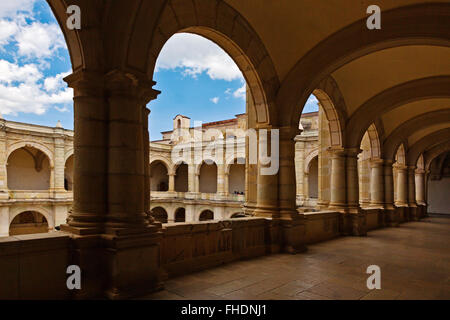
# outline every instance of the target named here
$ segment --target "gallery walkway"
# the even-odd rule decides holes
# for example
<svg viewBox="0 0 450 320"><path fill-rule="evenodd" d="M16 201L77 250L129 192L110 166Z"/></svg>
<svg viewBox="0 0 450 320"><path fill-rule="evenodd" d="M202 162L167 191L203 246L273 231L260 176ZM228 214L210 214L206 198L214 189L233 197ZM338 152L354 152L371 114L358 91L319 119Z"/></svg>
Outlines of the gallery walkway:
<svg viewBox="0 0 450 320"><path fill-rule="evenodd" d="M279 254L234 263L166 281L164 290L145 297L144 299L273 299L450 299L450 276L447 272L450 268L450 218L442 216L433 216L420 221L402 224L399 228L387 228L369 232L367 237L344 237L308 246L307 253L295 255ZM366 270L369 265L378 265L381 269L381 290L369 290L366 285L367 277Z"/></svg>

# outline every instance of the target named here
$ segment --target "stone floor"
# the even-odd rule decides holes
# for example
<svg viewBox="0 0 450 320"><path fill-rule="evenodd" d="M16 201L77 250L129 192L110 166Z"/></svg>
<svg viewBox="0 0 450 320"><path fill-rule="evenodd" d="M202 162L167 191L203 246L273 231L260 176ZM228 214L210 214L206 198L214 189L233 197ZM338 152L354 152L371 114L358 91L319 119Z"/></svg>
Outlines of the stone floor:
<svg viewBox="0 0 450 320"><path fill-rule="evenodd" d="M246 261L237 262L189 275L168 280L164 290L145 297L142 299L209 299L241 299L245 300L260 299L407 299L450 299L450 218L436 216L424 219L419 222L404 223L398 228L389 228L372 231L365 237L344 237L308 246L308 252L296 255L277 254ZM367 277L366 270L368 266L375 264L381 268L381 290L369 290L366 285Z"/></svg>

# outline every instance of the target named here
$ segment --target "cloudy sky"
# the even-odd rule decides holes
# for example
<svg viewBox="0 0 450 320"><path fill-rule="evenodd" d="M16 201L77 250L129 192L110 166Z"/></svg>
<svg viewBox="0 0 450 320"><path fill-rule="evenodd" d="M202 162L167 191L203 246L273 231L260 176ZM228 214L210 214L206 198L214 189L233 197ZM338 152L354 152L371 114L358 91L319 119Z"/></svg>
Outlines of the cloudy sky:
<svg viewBox="0 0 450 320"><path fill-rule="evenodd" d="M62 81L63 77L71 72L70 60L63 36L45 0L0 0L0 112L5 119L10 120L53 126L60 120L64 128L73 129L73 121L72 90ZM199 36L188 34L177 34L166 43L157 61L157 69L154 77L157 84L154 88L163 91L157 100L150 103L150 132L152 141L161 138L160 131L171 130L172 120L176 114L184 114L192 119L205 122L231 118L236 114L245 112L245 82L241 73L230 57L215 44ZM315 111L317 107L313 96L307 104L304 111Z"/></svg>

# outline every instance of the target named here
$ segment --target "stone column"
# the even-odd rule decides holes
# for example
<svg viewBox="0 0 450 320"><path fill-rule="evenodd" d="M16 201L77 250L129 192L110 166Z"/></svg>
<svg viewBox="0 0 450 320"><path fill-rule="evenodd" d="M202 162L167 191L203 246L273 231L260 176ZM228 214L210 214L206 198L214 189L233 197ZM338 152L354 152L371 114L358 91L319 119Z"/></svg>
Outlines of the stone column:
<svg viewBox="0 0 450 320"><path fill-rule="evenodd" d="M398 226L398 218L397 213L394 207L394 192L393 169L393 161L389 160L384 160L384 180L385 186L384 190L385 196L384 195L385 202L384 206L386 211L386 222L388 226L394 227Z"/></svg>
<svg viewBox="0 0 450 320"><path fill-rule="evenodd" d="M144 154L144 190L147 190L144 194L144 212L146 213L149 223L153 223L155 219L151 216L150 205L150 199L151 195L150 190L150 140L148 126L148 120L150 111L145 105L142 107L143 127Z"/></svg>
<svg viewBox="0 0 450 320"><path fill-rule="evenodd" d="M226 189L225 188L225 179L226 181L225 172L225 165L223 164L218 164L217 167L217 195L219 199L224 199L228 190Z"/></svg>
<svg viewBox="0 0 450 320"><path fill-rule="evenodd" d="M227 198L229 194L229 172L225 172L224 175L224 197Z"/></svg>
<svg viewBox="0 0 450 320"><path fill-rule="evenodd" d="M361 211L359 204L359 188L358 165L358 154L362 151L358 148L352 148L350 149L346 149L346 179L347 201L347 205L346 212L348 216L348 220L344 222L344 232L348 232L352 235L359 236L363 236L367 234L366 227L366 217L364 211ZM349 224L345 227L345 223Z"/></svg>
<svg viewBox="0 0 450 320"><path fill-rule="evenodd" d="M9 235L9 228L10 224L9 217L9 206L1 206L0 209L0 237L8 237Z"/></svg>
<svg viewBox="0 0 450 320"><path fill-rule="evenodd" d="M398 207L406 207L408 204L408 180L407 167L402 165L395 165L397 170L397 200L395 204Z"/></svg>
<svg viewBox="0 0 450 320"><path fill-rule="evenodd" d="M416 199L415 197L416 193L415 178L415 171L416 167L415 166L412 166L408 167L408 202L410 218L412 220L418 220L417 209Z"/></svg>
<svg viewBox="0 0 450 320"><path fill-rule="evenodd" d="M53 196L56 198L64 198L66 197L64 185L65 173L65 149L64 136L64 132L63 128L56 127L54 130L57 136L54 140L54 181Z"/></svg>
<svg viewBox="0 0 450 320"><path fill-rule="evenodd" d="M168 192L175 192L175 173L169 173L168 175L169 179Z"/></svg>
<svg viewBox="0 0 450 320"><path fill-rule="evenodd" d="M65 78L68 86L74 89L74 141L73 204L68 216L66 229L71 232L82 234L97 234L103 232L107 211L107 174L106 176L108 153L108 107L105 100L104 79L102 75L83 71L78 71Z"/></svg>
<svg viewBox="0 0 450 320"><path fill-rule="evenodd" d="M270 166L270 164L262 164L258 156L257 185L257 199L256 208L254 212L256 216L272 218L279 218L280 214L278 208L278 179L279 169L277 174L264 174L264 169L267 170ZM270 153L271 148L270 139L271 132L270 128L262 128L258 130L258 151L261 156L261 145L264 145ZM267 134L265 138L261 134L261 130L267 130Z"/></svg>
<svg viewBox="0 0 450 320"><path fill-rule="evenodd" d="M331 159L331 168L330 187L331 193L329 208L343 211L346 206L346 155L344 149L340 148L331 148L327 151L329 151Z"/></svg>
<svg viewBox="0 0 450 320"><path fill-rule="evenodd" d="M416 199L418 204L424 206L426 205L425 198L425 171L422 169L417 169L415 172L416 195Z"/></svg>
<svg viewBox="0 0 450 320"><path fill-rule="evenodd" d="M292 253L301 252L306 249L304 236L305 228L304 216L298 213L296 203L296 186L295 163L295 143L294 139L299 130L298 128L286 127L279 128L279 163L278 186L278 195L279 215L283 232L283 236L282 251Z"/></svg>
<svg viewBox="0 0 450 320"><path fill-rule="evenodd" d="M385 185L384 184L384 174L383 159L373 159L371 162L371 168L370 189L371 199L370 206L378 208L383 208L384 202L384 198L385 194L384 189Z"/></svg>
<svg viewBox="0 0 450 320"><path fill-rule="evenodd" d="M83 280L82 289L73 294L85 298L106 296L111 299L121 299L151 291L160 286L160 260L159 244L161 236L158 225L149 225L147 217L146 198L149 190L145 180L149 158L146 154L148 139L144 133L147 123L142 108L150 99L155 98L158 92L152 89L154 82L123 72L115 71L106 75L77 71L65 79L74 90L75 129L74 146L74 200L73 209L68 219L68 225L61 225L62 230L79 235L71 238L71 263L79 266L83 272Z"/></svg>
<svg viewBox="0 0 450 320"><path fill-rule="evenodd" d="M304 192L303 197L303 203L308 202L309 202L309 174L308 172L304 172L303 175L304 182L303 183Z"/></svg>
<svg viewBox="0 0 450 320"><path fill-rule="evenodd" d="M308 195L308 189L304 186L305 177L304 179L305 167L304 163L305 161L305 142L300 140L302 136L298 135L295 138L295 150L296 180L297 184L296 185L296 195L297 201L301 204L303 204Z"/></svg>
<svg viewBox="0 0 450 320"><path fill-rule="evenodd" d="M145 193L150 191L144 189L145 171L144 167L148 165L148 161L145 155L145 145L150 142L144 141L143 128L147 125L143 119L142 106L152 99L156 98L157 92L151 88L154 84L149 81L140 81L125 73L118 71L114 71L107 74L108 98L109 105L108 165L108 228L125 228L144 227L147 223L147 217L144 206Z"/></svg>
<svg viewBox="0 0 450 320"><path fill-rule="evenodd" d="M0 199L4 200L9 199L7 180L7 137L5 129L6 129L6 122L0 115ZM8 222L8 228L9 226L9 220Z"/></svg>

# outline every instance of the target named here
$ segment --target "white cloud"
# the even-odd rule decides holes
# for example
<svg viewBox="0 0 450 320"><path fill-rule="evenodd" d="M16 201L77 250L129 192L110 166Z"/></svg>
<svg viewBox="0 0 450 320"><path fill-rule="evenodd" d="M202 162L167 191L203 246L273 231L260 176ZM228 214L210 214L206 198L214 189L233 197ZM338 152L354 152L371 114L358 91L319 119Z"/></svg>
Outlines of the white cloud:
<svg viewBox="0 0 450 320"><path fill-rule="evenodd" d="M68 110L67 106L62 106L64 107L55 107L56 110L60 112L69 112L69 108Z"/></svg>
<svg viewBox="0 0 450 320"><path fill-rule="evenodd" d="M245 100L246 98L246 84L244 83L242 87L239 88L233 92L233 96L236 98L241 98Z"/></svg>
<svg viewBox="0 0 450 320"><path fill-rule="evenodd" d="M173 36L166 42L158 58L156 66L156 72L160 69L171 69L182 68L184 74L194 77L204 72L208 74L210 78L214 80L218 79L230 81L238 79L244 79L242 73L234 62L221 48L211 41L200 36L186 33L180 33Z"/></svg>
<svg viewBox="0 0 450 320"><path fill-rule="evenodd" d="M3 0L1 1L0 2L0 18L7 17L9 17L17 15L17 13L22 12L26 12L30 13L32 12L35 1L36 0Z"/></svg>
<svg viewBox="0 0 450 320"><path fill-rule="evenodd" d="M0 113L6 115L11 114L16 116L18 112L33 113L40 115L46 112L52 105L59 105L60 111L64 109L64 104L72 104L73 90L63 85L62 78L68 73L62 73L44 80L44 76L39 70L37 65L33 64L27 64L22 67L4 60L0 60Z"/></svg>
<svg viewBox="0 0 450 320"><path fill-rule="evenodd" d="M3 46L7 44L18 31L19 29L16 22L5 20L0 20L0 46Z"/></svg>
<svg viewBox="0 0 450 320"><path fill-rule="evenodd" d="M215 104L217 104L219 101L219 97L214 97L209 100Z"/></svg>
<svg viewBox="0 0 450 320"><path fill-rule="evenodd" d="M58 49L66 47L65 41L62 32L56 23L43 23L36 20L33 8L35 0L21 0L7 1L1 0L0 5L0 52L6 52L5 46L9 45L7 54L11 57L14 62L0 59L0 113L7 115L16 115L21 112L25 113L44 114L51 107L60 112L67 112L73 100L73 90L67 87L62 79L70 72L61 73L54 76L45 76L48 72L44 71L51 66L51 60L58 56Z"/></svg>
<svg viewBox="0 0 450 320"><path fill-rule="evenodd" d="M64 48L65 44L61 29L55 24L47 24L35 22L30 25L22 26L15 39L17 41L18 53L23 56L30 58L37 58L39 59L51 57L60 48Z"/></svg>

